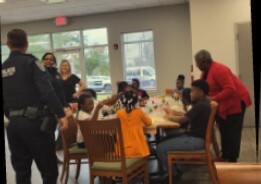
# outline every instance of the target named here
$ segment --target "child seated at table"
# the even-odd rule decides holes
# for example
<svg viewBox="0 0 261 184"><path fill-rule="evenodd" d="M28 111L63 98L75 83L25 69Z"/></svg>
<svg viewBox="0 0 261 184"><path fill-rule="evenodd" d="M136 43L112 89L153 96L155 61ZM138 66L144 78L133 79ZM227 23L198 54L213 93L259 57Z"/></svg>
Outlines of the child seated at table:
<svg viewBox="0 0 261 184"><path fill-rule="evenodd" d="M181 116L185 114L189 109L190 111L191 105L191 96L190 98L191 89L189 88L184 88L181 93L182 110L183 111L179 111L175 109L173 109L170 107L165 107L164 110L167 114L175 115L177 116Z"/></svg>
<svg viewBox="0 0 261 184"><path fill-rule="evenodd" d="M78 112L76 112L75 117L78 120L89 120L93 118L94 119L99 119L103 116L102 115L100 110L103 105L100 103L95 102L92 96L88 95L89 94L82 93L79 98L78 101ZM77 143L79 148L83 148L85 147L83 137L79 126L78 124L77 137Z"/></svg>
<svg viewBox="0 0 261 184"><path fill-rule="evenodd" d="M164 110L168 117L170 115L181 116L188 112L191 108L191 96L190 98L191 89L189 88L184 88L181 93L182 108L181 112L180 110L173 109L170 107L165 107ZM165 138L163 139L167 139L171 137L175 136L180 133L184 132L187 127L183 125L178 129L166 129L164 130L165 134Z"/></svg>
<svg viewBox="0 0 261 184"><path fill-rule="evenodd" d="M143 128L144 125L150 125L152 124L152 120L142 111L142 109L136 107L136 105L138 101L138 96L132 91L128 91L124 93L123 93L120 98L122 104L124 108L120 110L116 113L116 116L120 119L121 123L125 153L125 154L127 158L134 157L144 157L149 155L150 154L149 149L147 143L145 139Z"/></svg>
<svg viewBox="0 0 261 184"><path fill-rule="evenodd" d="M205 148L205 138L208 121L211 111L210 103L206 99L206 95L207 97L209 91L209 87L206 81L201 79L202 80L197 80L192 83L191 93L191 97L192 107L188 112L181 116L176 116L170 115L168 116L169 120L183 124L187 124L188 128L187 132L186 132L162 142L157 147L157 153L159 161L165 174L167 177L167 151L190 150L199 150ZM181 169L174 166L174 176L177 179L181 177L182 173ZM164 178L168 180L168 177Z"/></svg>

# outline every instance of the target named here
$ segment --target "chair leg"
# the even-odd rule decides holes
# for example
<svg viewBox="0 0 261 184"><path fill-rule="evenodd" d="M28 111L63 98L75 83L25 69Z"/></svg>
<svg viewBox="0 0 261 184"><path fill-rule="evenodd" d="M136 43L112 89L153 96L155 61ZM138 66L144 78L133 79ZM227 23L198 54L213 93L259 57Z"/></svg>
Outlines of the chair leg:
<svg viewBox="0 0 261 184"><path fill-rule="evenodd" d="M144 171L144 184L149 184L149 180L148 167L148 161L146 161L145 165L144 168L145 166Z"/></svg>
<svg viewBox="0 0 261 184"><path fill-rule="evenodd" d="M77 166L75 179L78 180L80 172L81 164L81 159L78 159L77 162Z"/></svg>
<svg viewBox="0 0 261 184"><path fill-rule="evenodd" d="M214 129L212 131L212 142L216 156L219 157L220 156L220 152L217 140Z"/></svg>
<svg viewBox="0 0 261 184"><path fill-rule="evenodd" d="M90 178L90 184L94 184L94 182L95 176L91 175Z"/></svg>
<svg viewBox="0 0 261 184"><path fill-rule="evenodd" d="M172 182L172 158L168 153L167 158L168 156L168 169L169 177L168 175L169 179L169 184L172 184L173 180Z"/></svg>
<svg viewBox="0 0 261 184"><path fill-rule="evenodd" d="M69 159L68 157L66 168L66 173L65 184L69 183L68 182L69 174L69 172L70 158Z"/></svg>
<svg viewBox="0 0 261 184"><path fill-rule="evenodd" d="M209 155L208 157L208 164L209 170L211 177L212 183L214 184L218 184L218 181L216 169L213 162L211 157Z"/></svg>
<svg viewBox="0 0 261 184"><path fill-rule="evenodd" d="M122 176L122 184L128 184L128 182L127 175L123 175L125 176Z"/></svg>
<svg viewBox="0 0 261 184"><path fill-rule="evenodd" d="M67 158L64 158L64 160L62 168L62 173L60 179L60 181L63 181L64 176L67 163Z"/></svg>

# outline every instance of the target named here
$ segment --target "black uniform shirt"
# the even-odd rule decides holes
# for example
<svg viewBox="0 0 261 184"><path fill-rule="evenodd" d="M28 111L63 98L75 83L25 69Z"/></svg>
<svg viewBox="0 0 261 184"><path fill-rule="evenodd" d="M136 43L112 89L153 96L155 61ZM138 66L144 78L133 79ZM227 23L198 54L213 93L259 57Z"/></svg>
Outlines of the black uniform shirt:
<svg viewBox="0 0 261 184"><path fill-rule="evenodd" d="M61 82L61 78L60 75L57 70L57 68L53 67L46 67L46 69L50 75L50 77L51 83L57 96L59 99L63 107L68 107L68 103L67 105L64 92Z"/></svg>
<svg viewBox="0 0 261 184"><path fill-rule="evenodd" d="M33 55L25 54L18 51L12 51L6 61L2 65L3 94L5 110L19 110L25 108L29 106L37 107L42 105L43 103L48 105L59 117L64 117L65 115L63 108L60 103L57 96L55 95L54 90L51 85L49 76L45 69L37 60Z"/></svg>

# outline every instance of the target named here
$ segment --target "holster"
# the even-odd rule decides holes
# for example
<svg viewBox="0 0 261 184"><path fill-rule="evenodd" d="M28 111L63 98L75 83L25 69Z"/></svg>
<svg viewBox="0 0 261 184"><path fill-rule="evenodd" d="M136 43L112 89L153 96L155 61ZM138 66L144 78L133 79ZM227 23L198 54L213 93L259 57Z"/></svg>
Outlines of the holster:
<svg viewBox="0 0 261 184"><path fill-rule="evenodd" d="M41 116L43 120L42 122L41 129L43 132L54 133L57 125L57 121L54 113L46 106L45 106L41 112L40 115Z"/></svg>

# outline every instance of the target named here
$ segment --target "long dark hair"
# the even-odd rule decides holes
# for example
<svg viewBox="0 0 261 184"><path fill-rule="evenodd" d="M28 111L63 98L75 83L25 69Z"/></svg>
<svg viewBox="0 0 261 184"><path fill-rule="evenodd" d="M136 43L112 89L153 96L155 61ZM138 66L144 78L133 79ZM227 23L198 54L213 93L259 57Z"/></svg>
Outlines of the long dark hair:
<svg viewBox="0 0 261 184"><path fill-rule="evenodd" d="M132 91L127 91L123 93L120 98L121 102L123 106L126 110L127 113L129 113L133 110L135 106L138 101L138 98L137 94Z"/></svg>

